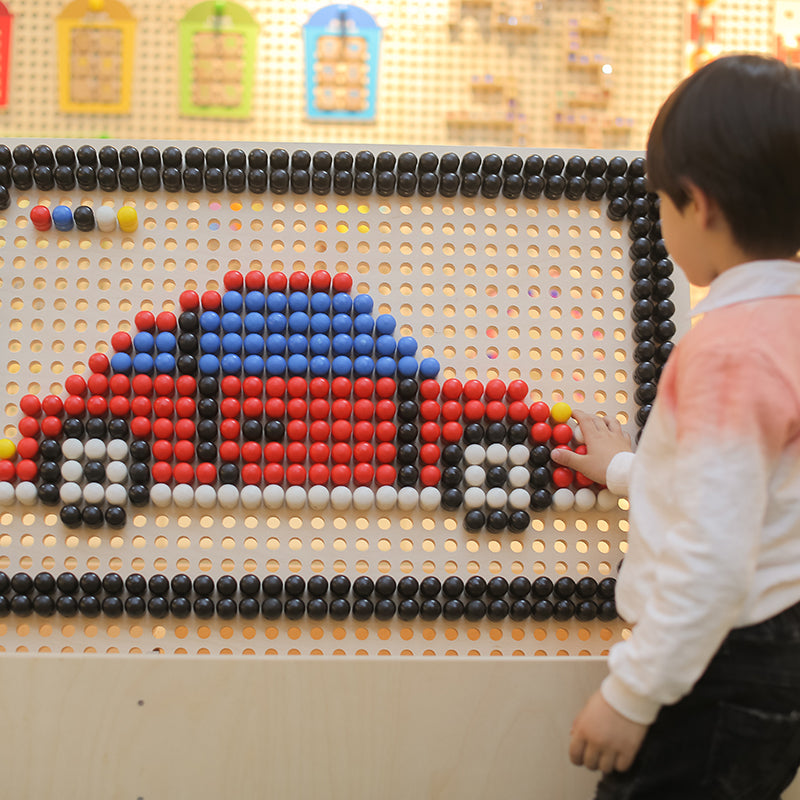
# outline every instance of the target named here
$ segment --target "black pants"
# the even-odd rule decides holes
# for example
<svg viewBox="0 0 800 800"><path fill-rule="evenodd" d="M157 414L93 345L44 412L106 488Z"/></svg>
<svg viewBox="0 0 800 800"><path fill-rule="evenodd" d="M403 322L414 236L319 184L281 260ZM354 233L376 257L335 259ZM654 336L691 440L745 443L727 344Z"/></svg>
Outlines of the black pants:
<svg viewBox="0 0 800 800"><path fill-rule="evenodd" d="M731 631L692 692L674 705L663 707L645 738L641 749L629 772L604 775L597 788L596 800L779 800L781 792L791 783L800 765L800 603L763 622Z"/></svg>

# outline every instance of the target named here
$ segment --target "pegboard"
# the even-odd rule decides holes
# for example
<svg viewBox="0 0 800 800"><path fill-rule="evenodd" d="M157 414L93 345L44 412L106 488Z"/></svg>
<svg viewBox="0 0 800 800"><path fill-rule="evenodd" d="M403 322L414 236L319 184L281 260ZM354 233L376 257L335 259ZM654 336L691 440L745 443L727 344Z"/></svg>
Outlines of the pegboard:
<svg viewBox="0 0 800 800"><path fill-rule="evenodd" d="M399 334L417 338L421 356L437 357L444 367L440 378L526 380L530 400L558 401L615 416L633 433L636 428L628 219L615 223L606 216L606 201L486 198L210 193L37 191L14 192L12 206L0 217L2 309L0 344L8 377L4 390L5 435L15 439L20 397L28 392L62 394L67 375L85 373L89 354L108 351L112 333L129 329L138 310L175 310L181 291L218 289L229 270L348 272L354 279L354 293L372 296L376 312L395 315ZM462 512L347 511L144 508L132 510L123 530L65 529L53 509L13 507L0 510L0 570L190 574L323 575L462 576L612 577L625 551L626 504L611 510L538 514L524 533L466 532ZM491 623L355 622L278 621L53 619L0 621L0 645L7 650L139 651L304 654L537 655L602 654L623 631L622 623ZM36 204L135 206L140 222L134 233L33 231L28 214ZM688 290L677 278L677 308L687 307Z"/></svg>

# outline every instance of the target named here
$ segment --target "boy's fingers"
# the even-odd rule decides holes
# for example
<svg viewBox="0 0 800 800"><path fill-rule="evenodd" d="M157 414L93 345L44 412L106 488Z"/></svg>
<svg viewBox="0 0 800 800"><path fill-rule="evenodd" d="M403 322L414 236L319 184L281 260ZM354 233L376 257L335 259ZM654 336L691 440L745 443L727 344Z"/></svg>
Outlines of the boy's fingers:
<svg viewBox="0 0 800 800"><path fill-rule="evenodd" d="M573 452L564 448L556 448L551 453L552 460L563 466L580 471L580 465L587 456Z"/></svg>

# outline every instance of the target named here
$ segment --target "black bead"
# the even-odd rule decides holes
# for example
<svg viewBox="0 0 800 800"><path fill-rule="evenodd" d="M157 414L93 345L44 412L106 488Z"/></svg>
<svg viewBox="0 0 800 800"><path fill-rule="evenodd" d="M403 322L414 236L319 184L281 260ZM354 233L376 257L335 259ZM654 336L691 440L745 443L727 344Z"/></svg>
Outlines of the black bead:
<svg viewBox="0 0 800 800"><path fill-rule="evenodd" d="M307 588L310 595L316 597L322 597L327 593L329 585L327 579L323 576L319 575L315 575L308 579Z"/></svg>
<svg viewBox="0 0 800 800"><path fill-rule="evenodd" d="M95 225L95 219L93 211L89 206L81 205L74 210L73 217L76 228L82 232L88 232L94 229Z"/></svg>
<svg viewBox="0 0 800 800"><path fill-rule="evenodd" d="M218 426L213 420L207 419L201 419L198 423L196 427L197 434L199 439L204 442L211 442L218 437Z"/></svg>
<svg viewBox="0 0 800 800"><path fill-rule="evenodd" d="M489 423L486 427L484 435L484 439L486 443L501 443L505 441L507 431L505 425L497 420Z"/></svg>
<svg viewBox="0 0 800 800"><path fill-rule="evenodd" d="M32 188L33 184L32 170L28 166L20 164L16 164L10 169L11 178L16 188L22 191L26 191Z"/></svg>
<svg viewBox="0 0 800 800"><path fill-rule="evenodd" d="M582 197L586 191L587 187L587 181L581 176L574 176L568 179L564 192L564 196L569 200L576 201Z"/></svg>
<svg viewBox="0 0 800 800"><path fill-rule="evenodd" d="M525 598L531 591L532 585L529 579L523 576L518 576L512 580L509 586L509 593L512 598Z"/></svg>
<svg viewBox="0 0 800 800"><path fill-rule="evenodd" d="M533 596L539 598L545 598L552 594L554 587L552 580L545 576L541 576L533 581L532 588Z"/></svg>
<svg viewBox="0 0 800 800"><path fill-rule="evenodd" d="M480 531L486 524L486 514L480 509L475 508L468 511L464 518L464 526L467 531L472 532Z"/></svg>
<svg viewBox="0 0 800 800"><path fill-rule="evenodd" d="M35 166L32 172L33 180L37 188L42 191L49 191L53 189L55 185L55 181L53 171L50 167L44 166Z"/></svg>
<svg viewBox="0 0 800 800"><path fill-rule="evenodd" d="M283 590L283 582L279 576L275 575L269 575L264 578L262 582L262 589L267 596L279 596Z"/></svg>
<svg viewBox="0 0 800 800"><path fill-rule="evenodd" d="M478 423L475 422L467 424L464 428L463 435L464 442L467 444L479 444L483 441L485 434L485 429Z"/></svg>
<svg viewBox="0 0 800 800"><path fill-rule="evenodd" d="M266 190L268 182L268 175L266 169L259 169L250 169L247 174L247 185L251 192L258 193L264 193Z"/></svg>
<svg viewBox="0 0 800 800"><path fill-rule="evenodd" d="M536 199L540 197L545 187L545 179L538 174L527 177L523 191L524 196L529 199Z"/></svg>
<svg viewBox="0 0 800 800"><path fill-rule="evenodd" d="M95 505L88 505L83 508L81 514L82 520L84 524L90 527L99 527L103 522L103 512L101 508Z"/></svg>
<svg viewBox="0 0 800 800"><path fill-rule="evenodd" d="M467 620L475 622L479 621L485 617L487 612L487 607L485 601L474 599L467 603L464 609L464 615Z"/></svg>
<svg viewBox="0 0 800 800"><path fill-rule="evenodd" d="M527 530L531 523L530 515L525 511L521 509L518 509L511 512L508 516L508 527L511 532L518 533Z"/></svg>
<svg viewBox="0 0 800 800"><path fill-rule="evenodd" d="M220 483L225 484L238 484L240 473L239 467L233 463L225 463L220 466L218 473Z"/></svg>
<svg viewBox="0 0 800 800"><path fill-rule="evenodd" d="M397 584L397 592L401 597L410 598L415 596L419 590L419 583L417 579L412 576L404 576Z"/></svg>
<svg viewBox="0 0 800 800"><path fill-rule="evenodd" d="M76 183L75 174L71 166L58 165L53 171L53 178L57 187L64 191L70 191L75 188Z"/></svg>
<svg viewBox="0 0 800 800"><path fill-rule="evenodd" d="M132 505L139 507L149 503L149 490L146 485L140 484L133 484L128 489L128 498Z"/></svg>
<svg viewBox="0 0 800 800"><path fill-rule="evenodd" d="M580 621L585 622L590 621L596 618L598 610L598 606L593 602L589 600L585 600L578 603L575 609L575 617Z"/></svg>
<svg viewBox="0 0 800 800"><path fill-rule="evenodd" d="M553 617L558 621L565 621L571 619L575 613L575 606L573 602L567 599L563 599L556 602L553 607Z"/></svg>
<svg viewBox="0 0 800 800"><path fill-rule="evenodd" d="M544 465L540 467L536 467L530 472L529 485L533 488L544 488L548 486L552 477L550 469Z"/></svg>
<svg viewBox="0 0 800 800"><path fill-rule="evenodd" d="M107 431L110 438L127 440L130 432L128 424L126 420L121 418L113 418L108 422Z"/></svg>
<svg viewBox="0 0 800 800"><path fill-rule="evenodd" d="M261 587L261 583L258 577L249 573L241 578L238 583L239 588L243 595L251 597L255 597L260 593Z"/></svg>
<svg viewBox="0 0 800 800"><path fill-rule="evenodd" d="M328 604L322 597L314 597L308 601L306 610L310 619L318 620L323 619L327 616L328 610Z"/></svg>
<svg viewBox="0 0 800 800"><path fill-rule="evenodd" d="M98 461L89 461L84 464L83 470L85 479L90 482L103 482L105 478L106 473L104 464Z"/></svg>
<svg viewBox="0 0 800 800"><path fill-rule="evenodd" d="M477 195L480 189L482 182L481 176L476 172L467 172L462 175L461 184L461 194L466 197L473 197Z"/></svg>
<svg viewBox="0 0 800 800"><path fill-rule="evenodd" d="M11 590L20 594L25 594L31 591L34 586L33 580L29 574L22 572L20 572L13 575L10 581Z"/></svg>
<svg viewBox="0 0 800 800"><path fill-rule="evenodd" d="M335 194L344 195L348 194L353 190L354 174L348 170L337 170L333 176L333 186Z"/></svg>
<svg viewBox="0 0 800 800"><path fill-rule="evenodd" d="M193 604L193 609L196 616L201 619L208 619L212 618L215 612L215 605L213 600L208 595L196 598Z"/></svg>
<svg viewBox="0 0 800 800"><path fill-rule="evenodd" d="M617 612L616 605L614 600L606 600L599 604L597 616L601 621L611 621L617 618Z"/></svg>
<svg viewBox="0 0 800 800"><path fill-rule="evenodd" d="M81 575L79 582L80 589L86 594L96 594L102 589L102 582L100 577L94 572L88 572Z"/></svg>
<svg viewBox="0 0 800 800"><path fill-rule="evenodd" d="M546 181L544 192L546 198L552 200L557 200L563 195L566 188L566 180L560 174L550 176Z"/></svg>
<svg viewBox="0 0 800 800"><path fill-rule="evenodd" d="M203 173L200 168L188 166L183 170L183 184L187 191L194 193L200 192L203 187ZM187 152L187 159L188 157L188 150Z"/></svg>
<svg viewBox="0 0 800 800"><path fill-rule="evenodd" d="M515 199L519 197L523 190L525 185L525 180L520 174L511 174L504 179L502 192L504 197L511 199Z"/></svg>
<svg viewBox="0 0 800 800"><path fill-rule="evenodd" d="M441 459L444 464L454 466L460 464L463 457L463 451L459 445L452 443L445 446L442 450L441 455Z"/></svg>
<svg viewBox="0 0 800 800"><path fill-rule="evenodd" d="M101 613L112 618L119 618L124 612L124 605L122 599L117 596L107 596L103 598L101 605Z"/></svg>
<svg viewBox="0 0 800 800"><path fill-rule="evenodd" d="M302 618L305 613L305 605L304 601L297 597L290 597L284 605L284 613L288 619L294 620Z"/></svg>
<svg viewBox="0 0 800 800"><path fill-rule="evenodd" d="M59 591L66 595L77 593L79 586L79 582L77 577L72 572L65 572L58 575L56 579L56 585Z"/></svg>
<svg viewBox="0 0 800 800"><path fill-rule="evenodd" d="M163 618L167 616L170 609L168 600L162 596L156 596L150 598L147 603L147 610L150 615L156 618Z"/></svg>
<svg viewBox="0 0 800 800"><path fill-rule="evenodd" d="M374 613L376 618L383 621L388 620L395 616L397 611L397 607L394 601L387 598L379 599L375 604Z"/></svg>
<svg viewBox="0 0 800 800"><path fill-rule="evenodd" d="M395 579L387 575L379 577L375 582L375 593L380 596L385 597L390 597L395 593L397 586Z"/></svg>
<svg viewBox="0 0 800 800"><path fill-rule="evenodd" d="M444 491L441 496L441 507L448 511L453 511L459 508L463 502L463 493L458 488L449 488Z"/></svg>
<svg viewBox="0 0 800 800"><path fill-rule="evenodd" d="M414 619L419 616L420 610L419 604L415 599L408 598L400 602L397 611L399 618L405 621L409 621Z"/></svg>
<svg viewBox="0 0 800 800"><path fill-rule="evenodd" d="M451 576L444 580L442 587L442 591L445 596L449 598L457 598L464 592L464 583L462 579L456 576Z"/></svg>
<svg viewBox="0 0 800 800"><path fill-rule="evenodd" d="M508 515L503 509L494 509L487 515L487 529L491 532L499 532L505 530L508 525Z"/></svg>
<svg viewBox="0 0 800 800"><path fill-rule="evenodd" d="M471 151L462 156L460 170L462 174L469 173L477 173L480 169L482 161L480 154Z"/></svg>
<svg viewBox="0 0 800 800"><path fill-rule="evenodd" d="M487 592L490 597L495 598L502 598L509 592L509 585L507 580L500 576L496 576L490 580L487 585Z"/></svg>
<svg viewBox="0 0 800 800"><path fill-rule="evenodd" d="M419 592L422 597L429 598L434 598L439 594L442 588L441 580L433 576L425 577L420 584Z"/></svg>
<svg viewBox="0 0 800 800"><path fill-rule="evenodd" d="M456 487L460 486L463 478L463 472L458 466L447 466L442 470L440 484L447 488Z"/></svg>
<svg viewBox="0 0 800 800"><path fill-rule="evenodd" d="M66 595L61 595L56 600L56 612L65 617L71 617L76 615L78 611L78 604L74 597Z"/></svg>
<svg viewBox="0 0 800 800"><path fill-rule="evenodd" d="M239 601L238 612L241 617L247 619L253 619L258 616L260 609L260 604L254 597L246 597Z"/></svg>
<svg viewBox="0 0 800 800"><path fill-rule="evenodd" d="M179 573L171 579L170 584L172 591L175 595L182 596L188 595L192 590L192 580L187 574Z"/></svg>
<svg viewBox="0 0 800 800"><path fill-rule="evenodd" d="M13 154L13 159L17 164L32 165L34 160L33 152L27 144L19 144L14 147Z"/></svg>
<svg viewBox="0 0 800 800"><path fill-rule="evenodd" d="M445 197L453 197L457 194L460 184L460 179L458 174L455 172L446 172L441 175L440 186L440 194Z"/></svg>
<svg viewBox="0 0 800 800"><path fill-rule="evenodd" d="M194 593L200 596L209 596L213 593L215 586L213 579L207 575L200 575L195 578L193 584Z"/></svg>
<svg viewBox="0 0 800 800"><path fill-rule="evenodd" d="M412 172L402 172L398 174L397 183L397 188L399 196L408 197L413 195L416 189L417 181L416 174Z"/></svg>
<svg viewBox="0 0 800 800"><path fill-rule="evenodd" d="M147 464L138 461L131 464L128 471L129 477L132 483L136 484L140 484L145 486L149 484L151 478L150 469Z"/></svg>
<svg viewBox="0 0 800 800"><path fill-rule="evenodd" d="M348 151L339 151L334 155L332 163L334 171L348 171L352 170L354 163L353 155Z"/></svg>
<svg viewBox="0 0 800 800"><path fill-rule="evenodd" d="M265 436L268 441L279 441L283 439L285 435L285 426L283 422L274 419L266 422L264 429Z"/></svg>
<svg viewBox="0 0 800 800"><path fill-rule="evenodd" d="M375 165L375 158L372 152L363 150L356 153L354 163L356 170L363 171L371 171ZM388 169L393 169L394 164Z"/></svg>
<svg viewBox="0 0 800 800"><path fill-rule="evenodd" d="M170 612L174 617L182 619L186 618L191 614L192 608L192 604L188 598L184 596L174 597L170 602Z"/></svg>
<svg viewBox="0 0 800 800"><path fill-rule="evenodd" d="M212 193L220 193L225 187L225 177L222 168L210 166L205 170L204 177L205 188Z"/></svg>
<svg viewBox="0 0 800 800"><path fill-rule="evenodd" d="M11 613L17 616L29 616L32 612L32 604L29 596L24 594L18 594L12 596L10 600L10 607Z"/></svg>
<svg viewBox="0 0 800 800"><path fill-rule="evenodd" d="M439 164L439 169L440 173L455 173L459 168L460 160L457 154L453 153L446 153L441 158Z"/></svg>
<svg viewBox="0 0 800 800"><path fill-rule="evenodd" d="M143 595L147 589L147 582L143 575L136 573L131 573L125 580L125 587L128 593L132 595Z"/></svg>
<svg viewBox="0 0 800 800"><path fill-rule="evenodd" d="M397 408L397 415L399 419L405 422L410 422L415 420L419 414L419 406L414 400L405 400L401 402Z"/></svg>
<svg viewBox="0 0 800 800"><path fill-rule="evenodd" d="M350 579L344 575L335 575L330 582L330 589L331 593L337 596L344 597L350 592L351 586Z"/></svg>
<svg viewBox="0 0 800 800"><path fill-rule="evenodd" d="M35 147L33 151L33 159L36 164L47 166L53 166L55 161L52 149L47 144L40 144ZM74 163L74 153L72 153L72 159Z"/></svg>
<svg viewBox="0 0 800 800"><path fill-rule="evenodd" d="M122 189L129 192L136 191L139 187L139 172L137 168L132 166L122 166L119 171L119 184Z"/></svg>
<svg viewBox="0 0 800 800"><path fill-rule="evenodd" d="M89 438L104 438L107 433L107 429L105 421L98 417L90 417L85 424L86 433Z"/></svg>
<svg viewBox="0 0 800 800"><path fill-rule="evenodd" d="M0 165L7 167L11 165L12 161L12 153L9 147L4 144L0 144Z"/></svg>
<svg viewBox="0 0 800 800"><path fill-rule="evenodd" d="M467 581L465 585L465 592L467 596L474 598L480 597L487 591L487 583L482 576L472 576Z"/></svg>
<svg viewBox="0 0 800 800"><path fill-rule="evenodd" d="M533 604L531 616L537 621L546 621L552 617L554 611L553 604L548 600L542 599Z"/></svg>
<svg viewBox="0 0 800 800"><path fill-rule="evenodd" d="M446 620L451 621L459 619L463 616L465 611L464 605L459 599L453 599L446 602L444 605L442 614Z"/></svg>
<svg viewBox="0 0 800 800"><path fill-rule="evenodd" d="M217 458L217 447L212 441L200 441L196 447L197 460L200 462L215 462Z"/></svg>
<svg viewBox="0 0 800 800"><path fill-rule="evenodd" d="M377 174L376 179L376 186L378 194L382 196L389 196L394 192L396 184L396 178L395 173L387 171L382 171Z"/></svg>
<svg viewBox="0 0 800 800"><path fill-rule="evenodd" d="M503 180L498 174L487 174L482 178L481 193L485 197L491 199L496 198L499 194L503 186Z"/></svg>
<svg viewBox="0 0 800 800"><path fill-rule="evenodd" d="M405 172L414 172L417 167L417 156L411 152L405 152L400 154L397 160L397 169L398 173Z"/></svg>
<svg viewBox="0 0 800 800"><path fill-rule="evenodd" d="M607 210L607 217L613 221L618 221L623 219L629 208L629 202L623 197L615 197L608 203Z"/></svg>
<svg viewBox="0 0 800 800"><path fill-rule="evenodd" d="M506 482L508 475L506 468L499 465L494 465L489 467L486 473L486 485L490 488L502 487Z"/></svg>
<svg viewBox="0 0 800 800"><path fill-rule="evenodd" d="M306 586L305 580L300 575L290 575L284 582L284 589L287 595L294 596L300 596L305 592Z"/></svg>
<svg viewBox="0 0 800 800"><path fill-rule="evenodd" d="M0 184L0 210L6 210L10 205L10 195L6 186Z"/></svg>
<svg viewBox="0 0 800 800"><path fill-rule="evenodd" d="M220 599L217 603L216 610L221 619L234 619L238 611L238 605L236 601L229 597Z"/></svg>
<svg viewBox="0 0 800 800"><path fill-rule="evenodd" d="M531 604L526 600L520 599L511 604L509 615L513 621L523 621L527 619L531 616L532 609Z"/></svg>
<svg viewBox="0 0 800 800"><path fill-rule="evenodd" d="M508 616L510 612L509 604L505 600L499 599L490 603L487 609L487 615L490 621L496 622L500 621Z"/></svg>
<svg viewBox="0 0 800 800"><path fill-rule="evenodd" d="M148 588L152 595L166 595L170 588L170 581L164 574L155 574L148 580Z"/></svg>
<svg viewBox="0 0 800 800"><path fill-rule="evenodd" d="M98 617L101 611L101 604L99 599L95 596L91 594L85 594L78 600L78 609L81 614L88 617Z"/></svg>
<svg viewBox="0 0 800 800"><path fill-rule="evenodd" d="M554 592L557 597L564 599L571 597L574 593L576 588L576 582L571 578L565 576L558 579L555 583L554 588Z"/></svg>
<svg viewBox="0 0 800 800"><path fill-rule="evenodd" d="M545 177L560 175L564 169L565 165L564 159L559 155L555 154L548 157L546 161L544 162L543 173Z"/></svg>
<svg viewBox="0 0 800 800"><path fill-rule="evenodd" d="M360 195L367 195L372 192L374 181L374 175L370 172L364 171L360 171L355 174L354 183L356 193Z"/></svg>
<svg viewBox="0 0 800 800"><path fill-rule="evenodd" d="M544 161L540 155L534 154L526 158L523 169L524 177L537 176L541 173L544 166Z"/></svg>
<svg viewBox="0 0 800 800"><path fill-rule="evenodd" d="M102 588L105 593L109 595L116 595L121 594L124 588L124 582L121 576L117 573L107 573L102 580Z"/></svg>
<svg viewBox="0 0 800 800"><path fill-rule="evenodd" d="M419 614L422 619L428 621L432 621L439 618L442 614L442 607L440 602L435 599L427 599L422 602L420 606Z"/></svg>
<svg viewBox="0 0 800 800"><path fill-rule="evenodd" d="M371 600L363 597L354 602L352 608L352 613L354 618L359 621L364 621L370 618L374 612L374 606Z"/></svg>
<svg viewBox="0 0 800 800"><path fill-rule="evenodd" d="M48 572L40 572L33 578L33 586L40 594L50 594L56 589L56 582L54 576Z"/></svg>
<svg viewBox="0 0 800 800"><path fill-rule="evenodd" d="M33 612L41 616L50 616L54 613L55 605L53 598L46 594L40 594L35 597L32 604L32 608Z"/></svg>
<svg viewBox="0 0 800 800"><path fill-rule="evenodd" d="M59 481L61 477L61 473L59 465L53 461L43 461L39 467L39 478L47 484L53 484Z"/></svg>
<svg viewBox="0 0 800 800"><path fill-rule="evenodd" d="M271 595L264 600L261 606L262 615L267 619L274 620L279 618L283 611L283 605L280 599Z"/></svg>
<svg viewBox="0 0 800 800"><path fill-rule="evenodd" d="M419 471L417 467L412 464L406 464L401 466L397 474L397 482L402 487L415 485L419 477Z"/></svg>

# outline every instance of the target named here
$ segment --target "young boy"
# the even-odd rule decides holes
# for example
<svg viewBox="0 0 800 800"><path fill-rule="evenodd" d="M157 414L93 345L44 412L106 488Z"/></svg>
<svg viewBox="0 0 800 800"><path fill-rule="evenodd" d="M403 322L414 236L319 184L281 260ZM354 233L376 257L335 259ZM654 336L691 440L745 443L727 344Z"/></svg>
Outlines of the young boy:
<svg viewBox="0 0 800 800"><path fill-rule="evenodd" d="M658 395L635 457L617 422L575 412L589 449L586 455L554 450L554 459L622 492L628 488L631 507L629 545L616 588L619 612L633 627L629 638L611 648L608 677L574 721L569 752L573 763L604 771L595 800L682 800L720 798L771 800L790 784L800 763L800 264L795 257L800 246L800 72L770 58L744 55L716 59L683 82L667 100L654 122L648 145L648 181L659 196L663 234L673 258L694 285L711 287L693 313L703 318L677 345L661 376Z"/></svg>

